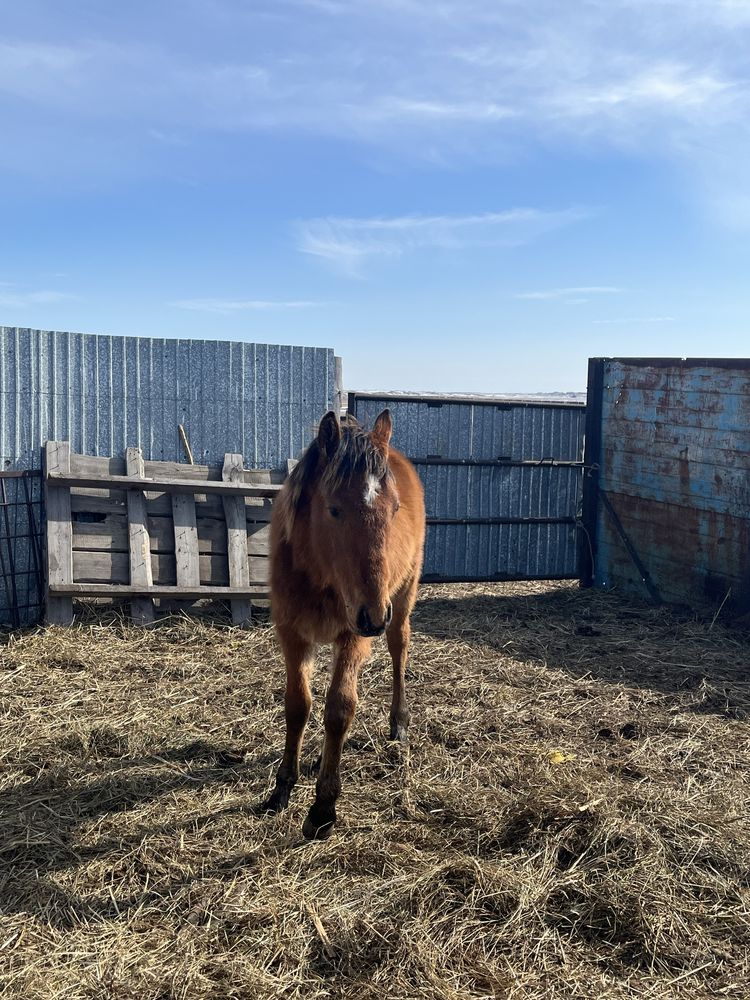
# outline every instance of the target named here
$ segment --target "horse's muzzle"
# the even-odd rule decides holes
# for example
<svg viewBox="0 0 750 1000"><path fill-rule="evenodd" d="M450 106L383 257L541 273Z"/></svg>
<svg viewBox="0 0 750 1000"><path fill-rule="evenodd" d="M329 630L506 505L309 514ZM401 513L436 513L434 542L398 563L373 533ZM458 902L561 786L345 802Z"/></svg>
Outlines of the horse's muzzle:
<svg viewBox="0 0 750 1000"><path fill-rule="evenodd" d="M365 606L361 607L358 613L356 623L358 632L361 636L368 637L372 637L382 635L392 620L393 609L391 603L389 602L386 609L385 617L382 623L378 624L373 621L368 610Z"/></svg>

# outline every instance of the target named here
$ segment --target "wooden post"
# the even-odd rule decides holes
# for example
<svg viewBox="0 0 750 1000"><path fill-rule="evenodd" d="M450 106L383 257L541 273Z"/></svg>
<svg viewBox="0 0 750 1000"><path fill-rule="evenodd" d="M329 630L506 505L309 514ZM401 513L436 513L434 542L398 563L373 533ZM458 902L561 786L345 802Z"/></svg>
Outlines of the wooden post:
<svg viewBox="0 0 750 1000"><path fill-rule="evenodd" d="M132 489L127 491L130 579L131 586L145 589L153 585L150 544L145 497L141 490ZM134 624L144 625L152 623L154 619L154 609L153 600L149 597L136 597L131 600L131 618ZM142 453L139 448L126 448L126 465L127 475L140 478L145 478L145 469Z"/></svg>
<svg viewBox="0 0 750 1000"><path fill-rule="evenodd" d="M172 494L172 506L174 526L176 569L176 581L178 586L197 588L200 584L200 570L195 501L194 495L186 494Z"/></svg>
<svg viewBox="0 0 750 1000"><path fill-rule="evenodd" d="M230 587L249 587L248 541L246 511L244 497L226 497L222 499L227 531L227 545L229 576ZM241 482L243 473L243 455L235 453L225 453L221 479L226 482ZM252 623L252 609L250 599L238 598L231 600L232 619L234 624L246 627Z"/></svg>
<svg viewBox="0 0 750 1000"><path fill-rule="evenodd" d="M73 584L72 533L70 487L50 483L47 477L51 474L70 475L70 442L48 441L44 448L45 480L45 496L47 527L47 584ZM51 596L48 589L46 601L46 620L47 624L68 625L73 622L72 596Z"/></svg>

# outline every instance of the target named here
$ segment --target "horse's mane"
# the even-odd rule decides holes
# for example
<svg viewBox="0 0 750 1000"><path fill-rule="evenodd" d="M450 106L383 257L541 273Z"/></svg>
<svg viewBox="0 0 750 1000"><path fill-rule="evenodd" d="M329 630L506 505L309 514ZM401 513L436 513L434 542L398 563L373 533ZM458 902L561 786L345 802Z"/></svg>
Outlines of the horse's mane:
<svg viewBox="0 0 750 1000"><path fill-rule="evenodd" d="M380 481L389 474L387 453L377 447L367 431L352 416L347 416L342 424L340 441L335 452L325 463L321 475L321 449L317 437L308 447L290 474L287 481L288 514L287 535L290 536L295 514L309 501L310 489L318 479L324 487L332 492L348 483L355 476L360 474L376 476Z"/></svg>

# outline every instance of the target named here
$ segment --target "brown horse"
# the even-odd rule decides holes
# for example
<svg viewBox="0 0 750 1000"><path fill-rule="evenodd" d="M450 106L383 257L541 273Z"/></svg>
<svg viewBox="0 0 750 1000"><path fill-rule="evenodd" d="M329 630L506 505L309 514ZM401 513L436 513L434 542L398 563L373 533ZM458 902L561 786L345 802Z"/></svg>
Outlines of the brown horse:
<svg viewBox="0 0 750 1000"><path fill-rule="evenodd" d="M392 430L391 414L387 409L380 414L368 434L351 418L342 426L335 412L328 412L319 425L318 434L288 478L275 503L271 526L271 583L273 620L286 663L286 744L274 791L265 807L271 812L285 808L298 777L301 745L311 709L310 674L317 644L334 643L334 660L324 714L325 736L315 799L302 829L309 839L329 837L336 820L335 804L340 792L340 762L343 744L355 713L359 671L371 652L372 638L385 633L393 665L393 691L390 719L390 738L406 741L409 719L404 686L410 631L410 618L421 572L425 529L424 493L415 469L403 455L389 447Z"/></svg>

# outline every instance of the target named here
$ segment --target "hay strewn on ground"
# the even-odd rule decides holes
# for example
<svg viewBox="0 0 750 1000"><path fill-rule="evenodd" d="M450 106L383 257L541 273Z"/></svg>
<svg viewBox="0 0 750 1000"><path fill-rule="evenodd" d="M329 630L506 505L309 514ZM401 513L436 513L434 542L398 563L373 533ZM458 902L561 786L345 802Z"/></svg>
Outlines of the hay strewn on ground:
<svg viewBox="0 0 750 1000"><path fill-rule="evenodd" d="M750 941L750 642L725 628L565 584L424 587L414 619L411 746L407 752L386 741L389 670L383 644L362 677L360 708L347 753L338 832L325 844L305 844L299 829L312 795L312 778L301 781L291 809L278 817L258 817L252 808L269 790L282 743L282 669L268 624L243 632L177 618L146 633L116 621L14 637L1 651L0 992L7 998L366 998L395 999L748 997ZM318 753L324 672L316 679L317 709L305 748L308 760Z"/></svg>

